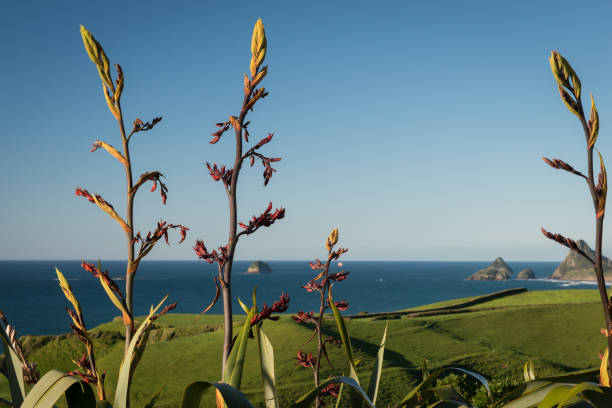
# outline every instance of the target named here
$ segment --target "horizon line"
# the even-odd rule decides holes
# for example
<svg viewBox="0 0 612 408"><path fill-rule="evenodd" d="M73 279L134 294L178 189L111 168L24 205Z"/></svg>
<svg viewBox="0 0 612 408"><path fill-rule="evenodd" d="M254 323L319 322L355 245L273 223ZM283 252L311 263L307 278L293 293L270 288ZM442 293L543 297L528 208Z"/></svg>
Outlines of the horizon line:
<svg viewBox="0 0 612 408"><path fill-rule="evenodd" d="M419 262L473 262L493 262L489 260L435 260L429 259L425 260L403 259L354 259L356 260L335 261L338 262ZM79 259L0 259L0 262L38 262L79 261L83 261L83 257ZM257 261L272 262L312 262L312 259L271 259L267 260L257 259L236 259L233 261L240 261L253 262ZM144 260L144 259L140 262L149 262L153 261L162 262L202 262L202 260L196 259L154 259ZM503 260L506 262L535 262L546 263L563 262L556 260ZM104 261L113 261L111 262L121 261L125 262L125 259L107 259Z"/></svg>

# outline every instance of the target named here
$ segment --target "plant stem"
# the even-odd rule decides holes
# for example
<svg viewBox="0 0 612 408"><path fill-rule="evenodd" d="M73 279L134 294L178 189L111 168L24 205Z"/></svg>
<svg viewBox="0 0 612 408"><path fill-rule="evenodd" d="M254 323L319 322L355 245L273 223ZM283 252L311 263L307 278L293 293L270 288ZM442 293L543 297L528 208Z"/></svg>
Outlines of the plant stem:
<svg viewBox="0 0 612 408"><path fill-rule="evenodd" d="M327 277L329 271L330 261L329 258L325 266L322 282L323 283L320 296L320 306L319 315L316 322L317 339L318 343L316 363L314 369L314 379L315 387L318 387L320 383L320 366L324 345L322 337L322 325L324 314L326 307L325 303L326 295L329 290L329 281ZM315 402L315 407L320 408L322 404L320 395L317 395Z"/></svg>
<svg viewBox="0 0 612 408"><path fill-rule="evenodd" d="M222 289L224 313L224 335L223 352L222 365L221 378L224 378L226 364L231 350L233 334L232 306L231 299L231 263L228 261L224 267L224 276L222 285Z"/></svg>
<svg viewBox="0 0 612 408"><path fill-rule="evenodd" d="M129 316L123 316L125 327L125 347L124 354L127 354L129 346L134 330L133 315L133 286L135 271L133 270L134 254L134 250L133 213L133 205L134 195L132 191L133 183L132 178L131 163L129 151L129 141L126 136L120 102L116 101L120 115L118 120L123 144L123 151L126 161L125 167L127 186L127 198L126 222L129 228L126 232L126 236L128 248L128 257L126 269L126 303Z"/></svg>
<svg viewBox="0 0 612 408"><path fill-rule="evenodd" d="M597 218L599 203L599 199L595 188L593 164L593 147L587 148L588 168L588 177L587 182L592 199L596 216L595 262L594 269L598 284L598 288L603 309L606 327L608 350L612 352L612 337L610 332L612 329L612 310L606 287L602 261L602 250L603 228L604 214ZM586 139L588 147L590 136L590 132L584 114L582 104L580 98L576 98L580 113L580 119ZM612 353L608 353L608 373L612 378Z"/></svg>
<svg viewBox="0 0 612 408"><path fill-rule="evenodd" d="M100 376L96 366L94 354L93 343L92 344L88 338L86 345L86 350L88 358L90 363L91 371L95 375L96 379L96 388L99 400L101 401L105 400L105 392L103 384Z"/></svg>
<svg viewBox="0 0 612 408"><path fill-rule="evenodd" d="M314 369L314 379L315 387L318 387L320 382L320 365L323 345L322 340L322 323L324 312L325 287L324 286L321 292L320 303L320 309L316 324L318 351L317 357ZM318 394L315 400L315 407L320 408L321 404L321 398Z"/></svg>
<svg viewBox="0 0 612 408"><path fill-rule="evenodd" d="M252 92L252 88L250 84L244 97L241 111L238 120L239 128L234 129L236 141L235 158L228 195L230 216L229 225L228 250L227 260L224 266L222 289L224 310L224 338L222 364L222 379L224 376L226 363L232 347L233 331L231 288L231 275L235 251L238 240L237 229L237 182L243 159L242 154L243 153L242 142L244 121L248 112L246 108L250 96Z"/></svg>

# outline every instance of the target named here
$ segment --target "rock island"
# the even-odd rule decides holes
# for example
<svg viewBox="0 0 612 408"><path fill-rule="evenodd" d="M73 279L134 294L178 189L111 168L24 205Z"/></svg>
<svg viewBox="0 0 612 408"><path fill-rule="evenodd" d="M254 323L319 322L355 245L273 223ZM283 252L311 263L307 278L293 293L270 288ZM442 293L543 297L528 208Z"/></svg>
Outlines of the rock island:
<svg viewBox="0 0 612 408"><path fill-rule="evenodd" d="M254 261L249 267L247 271L248 274L272 273L272 268L266 262L260 261Z"/></svg>
<svg viewBox="0 0 612 408"><path fill-rule="evenodd" d="M468 280L486 280L501 281L510 279L514 272L505 262L501 257L498 257L493 263L486 268L480 270L475 273L466 279Z"/></svg>

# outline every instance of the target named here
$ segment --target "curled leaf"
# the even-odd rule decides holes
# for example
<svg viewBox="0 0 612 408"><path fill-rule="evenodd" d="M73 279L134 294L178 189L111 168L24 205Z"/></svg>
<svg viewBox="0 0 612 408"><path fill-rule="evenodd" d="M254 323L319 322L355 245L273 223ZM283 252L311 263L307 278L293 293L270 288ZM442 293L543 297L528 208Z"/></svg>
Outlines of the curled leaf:
<svg viewBox="0 0 612 408"><path fill-rule="evenodd" d="M212 302L203 311L199 313L195 320L196 321L204 314L208 312L216 303L220 297L221 291L220 285L218 277L214 277L213 280L215 282L216 288L216 293L214 298Z"/></svg>
<svg viewBox="0 0 612 408"><path fill-rule="evenodd" d="M101 272L98 276L101 284L108 296L112 303L122 312L123 316L130 316L130 315L124 302L119 299L110 287L108 283L104 278L103 274Z"/></svg>
<svg viewBox="0 0 612 408"><path fill-rule="evenodd" d="M127 224L117 213L112 206L101 197L97 195L93 195L92 197L96 205L97 205L114 219L118 222L124 231L127 232L131 231L131 228Z"/></svg>
<svg viewBox="0 0 612 408"><path fill-rule="evenodd" d="M98 149L98 148L102 148L104 149L123 164L124 164L125 167L127 165L127 161L123 155L117 149L110 145L102 141L95 141L93 144L93 149L91 150L92 152Z"/></svg>

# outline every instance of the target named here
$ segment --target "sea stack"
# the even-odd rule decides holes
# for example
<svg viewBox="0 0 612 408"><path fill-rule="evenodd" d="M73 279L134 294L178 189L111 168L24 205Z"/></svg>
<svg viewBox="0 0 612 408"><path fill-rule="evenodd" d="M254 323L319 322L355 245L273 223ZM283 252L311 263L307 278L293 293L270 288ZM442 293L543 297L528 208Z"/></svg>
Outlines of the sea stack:
<svg viewBox="0 0 612 408"><path fill-rule="evenodd" d="M516 279L521 280L537 279L536 278L536 276L532 269L524 269L520 271L516 277Z"/></svg>
<svg viewBox="0 0 612 408"><path fill-rule="evenodd" d="M247 273L251 274L270 273L272 272L272 268L266 262L260 261L254 261L249 267L247 271Z"/></svg>
<svg viewBox="0 0 612 408"><path fill-rule="evenodd" d="M592 281L596 280L593 264L577 252L570 249L568 254L564 260L556 269L551 277L552 279L569 280ZM578 248L595 261L595 253L583 239L576 242ZM604 276L608 278L612 277L612 261L606 257L602 255L602 264L604 272Z"/></svg>
<svg viewBox="0 0 612 408"><path fill-rule="evenodd" d="M466 279L469 280L483 280L502 281L510 279L513 273L512 269L507 265L501 257L498 257L493 263L486 268L480 270L475 273Z"/></svg>

